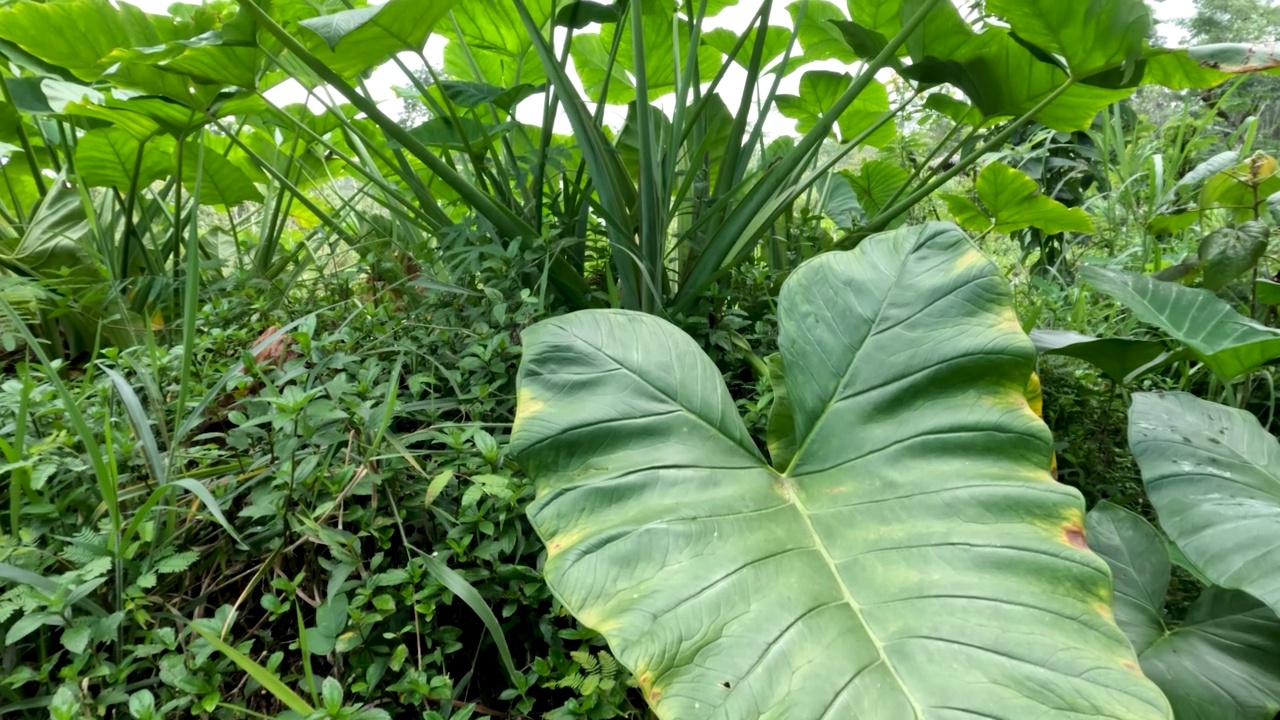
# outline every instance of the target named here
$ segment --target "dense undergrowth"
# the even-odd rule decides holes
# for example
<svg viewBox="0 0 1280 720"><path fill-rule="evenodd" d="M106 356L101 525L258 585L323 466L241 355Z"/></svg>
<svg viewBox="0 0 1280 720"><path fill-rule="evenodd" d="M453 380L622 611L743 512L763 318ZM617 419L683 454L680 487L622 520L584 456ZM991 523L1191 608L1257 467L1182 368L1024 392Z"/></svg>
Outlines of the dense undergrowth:
<svg viewBox="0 0 1280 720"><path fill-rule="evenodd" d="M626 431L517 463L519 410L639 423L715 405L717 421L737 410L747 430L730 444L751 456L733 467L659 462L653 485L562 513L708 524L691 533L712 547L725 517L672 494L686 476L710 484L745 464L772 472L786 509L802 508L811 550L819 536L789 474L800 448L794 393L808 370L786 365L784 286L817 257L866 260L797 301L790 330L842 303L851 326L875 303L886 334L925 317L858 372L924 367L860 393L911 385L880 410L919 409L907 422L870 417L833 445L919 430L848 461L937 441L890 471L821 479L832 494L897 489L875 521L910 538L879 548L873 522L846 530L849 557L920 550L911 521L940 481L972 471L969 450L981 446L1007 475L966 488L919 528L940 556L959 546L973 550L946 567L895 567L892 580L930 579L915 601L980 601L972 627L1001 629L980 641L986 675L952 698L996 718L1007 698L987 691L1019 673L1044 673L1016 701L1043 708L1109 688L1092 680L1116 671L1152 716L1185 720L1272 720L1280 706L1280 596L1266 596L1267 568L1229 577L1276 549L1273 526L1251 531L1219 565L1216 546L1194 563L1177 533L1205 519L1160 509L1151 479L1162 458L1135 448L1159 422L1130 416L1140 398L1183 396L1249 427L1240 446L1274 446L1280 279L1270 241L1280 223L1280 134L1268 94L1278 59L1266 46L1165 47L1140 0L1105 2L1109 24L1079 3L924 0L790 3L784 28L764 1L741 33L713 25L734 3L442 2L177 4L164 16L101 0L0 1L0 718L531 719L671 718L654 675L687 673L736 720L769 715L750 704L820 666L772 668L804 612L772 636L721 632L720 610L789 600L815 587L752 587L715 597L717 567L670 587L663 538L639 548L654 583L633 607L613 585L629 558L556 586L549 560L564 569L626 534L540 538L537 506L565 500L561 463L587 478L596 453L628 455ZM571 397L590 343L544 349L532 372L561 392L533 398L518 378L537 324L577 312L606 329L662 328L649 339L694 338L668 376L710 359L729 393L709 396L706 378L656 398L603 382ZM605 636L650 611L651 600L679 627L659 669L622 661L643 641ZM370 71L409 52L422 65L399 92L417 105L401 122L385 115L364 84ZM1059 646L1101 639L1109 665L1059 672ZM1020 631L1051 651L1010 670L994 647ZM307 104L277 105L267 95L287 78L332 92ZM624 424L654 448L680 456L683 428ZM1274 479L1265 462L1195 465L1201 485L1234 473ZM1045 591L1040 625L1012 628L1025 589ZM46 42L52 20L89 17L75 43ZM902 657L926 696L952 676ZM995 574L1010 541L1044 563ZM586 624L564 587L581 599L621 598ZM882 625L927 634L933 615L902 613ZM868 668L892 665L880 643L851 632L848 647L881 654ZM974 540L1014 506L1008 539ZM639 347L598 374L646 369ZM729 66L749 79L739 100L719 86ZM855 698L899 708L890 683ZM517 104L541 103L542 127L517 121ZM796 136L763 130L769 113L796 121ZM845 668L834 660L822 691L845 692ZM970 351L932 366L943 336ZM891 263L929 270L877 284ZM431 37L447 42L443 69L427 63ZM829 651L824 626L796 654ZM1187 455L1200 427L1175 427ZM1279 487L1247 499L1280 508ZM722 484L709 500L734 504L736 490ZM1084 691L1038 694L1060 680ZM932 372L955 385L910 384ZM835 59L857 74L808 66ZM803 718L834 717L835 700ZM986 505L996 480L1012 489ZM911 303L945 289L934 307ZM798 95L778 90L794 74Z"/></svg>

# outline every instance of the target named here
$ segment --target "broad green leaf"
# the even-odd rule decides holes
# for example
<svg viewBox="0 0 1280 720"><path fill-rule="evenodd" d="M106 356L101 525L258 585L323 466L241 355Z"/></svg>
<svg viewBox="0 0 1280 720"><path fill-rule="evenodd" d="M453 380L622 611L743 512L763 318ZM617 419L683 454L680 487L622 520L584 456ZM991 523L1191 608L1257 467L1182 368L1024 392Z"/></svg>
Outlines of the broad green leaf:
<svg viewBox="0 0 1280 720"><path fill-rule="evenodd" d="M150 44L159 39L154 30L134 23L127 24L121 12L107 0L64 0L49 3L26 2L13 3L0 10L0 38L11 42L41 60L66 69L82 80L96 80L107 65L104 60L113 50Z"/></svg>
<svg viewBox="0 0 1280 720"><path fill-rule="evenodd" d="M1280 282L1276 282L1272 280L1260 279L1254 284L1256 297L1258 302L1267 305L1280 305Z"/></svg>
<svg viewBox="0 0 1280 720"><path fill-rule="evenodd" d="M203 205L231 206L250 201L261 201L264 197L243 170L215 150L207 148L203 155L199 202ZM183 146L184 154L182 180L188 191L193 191L197 175L198 142L188 140Z"/></svg>
<svg viewBox="0 0 1280 720"><path fill-rule="evenodd" d="M1104 501L1087 514L1088 545L1107 561L1115 581L1115 618L1134 643L1144 672L1166 693L1178 720L1255 720L1272 717L1280 708L1280 657L1274 651L1280 644L1280 622L1272 611L1246 594L1207 587L1181 624L1170 629L1162 617L1172 567L1163 536L1142 517Z"/></svg>
<svg viewBox="0 0 1280 720"><path fill-rule="evenodd" d="M463 150L469 147L478 151L497 141L514 124L508 123L490 125L468 116L458 118L458 123L448 117L435 117L413 128L410 132L413 137L428 147L443 147L456 150Z"/></svg>
<svg viewBox="0 0 1280 720"><path fill-rule="evenodd" d="M605 26L600 33L575 35L571 49L574 64L588 97L594 100L600 97L606 75L610 77L607 101L611 104L626 104L636 99L635 88L631 78L635 77L635 55L630 15L623 23ZM671 6L658 2L644 4L643 23L643 50L648 97L652 101L677 89L677 66L683 67L688 56L688 38L692 28L688 21L673 14ZM723 61L722 53L711 43L698 43L698 77L705 83L714 78ZM610 66L608 59L617 32L622 33L615 62Z"/></svg>
<svg viewBox="0 0 1280 720"><path fill-rule="evenodd" d="M522 83L539 85L546 81L547 76L520 17L511 0L468 0L454 6L453 13L460 35L449 28L443 34L450 39L444 54L444 73L452 79L476 81L500 87L513 87ZM549 27L551 18L552 0L524 0L534 21L541 28Z"/></svg>
<svg viewBox="0 0 1280 720"><path fill-rule="evenodd" d="M116 126L87 131L78 141L75 153L75 167L81 179L90 187L113 187L126 193L135 185L141 189L175 172L174 143L170 137L159 137L148 141L145 146L129 132Z"/></svg>
<svg viewBox="0 0 1280 720"><path fill-rule="evenodd" d="M915 63L903 72L911 78L926 83L949 83L961 90L987 119L1015 116L1030 112L1070 82L1066 72L1052 64L1043 62L1002 28L991 27L979 34L960 15L954 5L944 2L939 4L906 44ZM1075 83L1033 118L1059 131L1086 131L1102 109L1132 94L1132 89L1112 89ZM914 5L922 0L908 0Z"/></svg>
<svg viewBox="0 0 1280 720"><path fill-rule="evenodd" d="M491 105L508 114L523 100L539 92L542 88L525 83L508 89L481 83L447 80L443 80L434 85L447 98L460 108L473 109L483 106Z"/></svg>
<svg viewBox="0 0 1280 720"><path fill-rule="evenodd" d="M982 113L969 104L944 93L937 92L931 94L926 98L925 107L946 116L956 123L974 126L980 126L983 122Z"/></svg>
<svg viewBox="0 0 1280 720"><path fill-rule="evenodd" d="M1187 621L1155 644L1140 656L1142 670L1163 690L1179 720L1268 720L1280 712L1280 657L1275 650L1280 644L1280 622L1274 612L1246 594L1209 587L1192 609Z"/></svg>
<svg viewBox="0 0 1280 720"><path fill-rule="evenodd" d="M1160 49L1153 54L1151 50L1146 60L1142 63L1143 77L1143 84L1160 86L1173 90L1208 89L1218 86L1230 79L1231 75L1205 66L1197 62L1189 56L1186 50Z"/></svg>
<svg viewBox="0 0 1280 720"><path fill-rule="evenodd" d="M1147 230L1154 235L1169 235L1181 232L1193 226L1201 217L1200 210L1184 210L1157 216L1147 223Z"/></svg>
<svg viewBox="0 0 1280 720"><path fill-rule="evenodd" d="M842 229L848 230L865 220L865 213L848 178L838 173L828 173L825 179L818 182L815 187L820 194L822 213Z"/></svg>
<svg viewBox="0 0 1280 720"><path fill-rule="evenodd" d="M979 175L976 185L977 194L983 205L988 222L985 227L972 228L980 230L988 229L1007 234L1031 227L1037 228L1049 234L1069 232L1094 233L1094 227L1088 215L1081 208L1068 208L1061 203L1041 193L1037 182L1022 172L1000 162L994 162L987 165ZM970 208L947 197L947 202L967 228L976 221Z"/></svg>
<svg viewBox="0 0 1280 720"><path fill-rule="evenodd" d="M775 99L779 111L785 116L797 120L797 129L802 134L810 131L854 82L852 75L825 70L815 70L803 73L799 85L799 95L778 95ZM867 87L840 117L837 122L841 142L847 142L874 125L890 110L887 89L877 81L872 81ZM867 138L866 145L879 148L892 141L897 129L889 122Z"/></svg>
<svg viewBox="0 0 1280 720"><path fill-rule="evenodd" d="M616 23L621 17L620 6L616 4L605 4L583 0L573 0L560 7L555 16L555 25L563 27L571 27L577 29L582 29L592 24L601 23Z"/></svg>
<svg viewBox="0 0 1280 720"><path fill-rule="evenodd" d="M785 470L791 463L798 448L796 442L794 422L790 400L787 390L782 355L776 353L766 358L773 397L767 427L767 446L772 467L779 470Z"/></svg>
<svg viewBox="0 0 1280 720"><path fill-rule="evenodd" d="M1063 59L1074 77L1084 80L1100 72L1127 65L1132 70L1142 54L1152 23L1150 12L1143 0L1080 0L1073 2L1058 0L987 0L986 10L1008 22L1013 32L1029 43Z"/></svg>
<svg viewBox="0 0 1280 720"><path fill-rule="evenodd" d="M1170 718L1163 695L1139 673L1131 647L1110 616L1111 588L1104 562L1084 548L1084 508L1077 492L1054 482L1049 473L1052 439L1024 396L1035 353L1016 320L1005 279L955 227L937 224L870 238L851 252L827 253L803 265L785 282L779 304L780 345L798 450L783 473L766 463L741 419L717 369L692 339L656 316L626 311L585 311L539 323L526 331L511 448L538 488L528 514L548 548L544 573L554 593L585 625L602 633L660 718L840 718L1081 717L1141 720Z"/></svg>
<svg viewBox="0 0 1280 720"><path fill-rule="evenodd" d="M1123 383L1137 370L1150 366L1164 351L1164 346L1161 342L1121 338L1097 338L1070 331L1060 330L1033 330L1029 335L1041 355L1055 355L1075 358L1090 363L1115 382Z"/></svg>
<svg viewBox="0 0 1280 720"><path fill-rule="evenodd" d="M900 0L846 0L852 21L887 38L896 35L901 28L901 17L904 3Z"/></svg>
<svg viewBox="0 0 1280 720"><path fill-rule="evenodd" d="M868 217L873 217L888 204L888 203L910 179L909 173L903 168L889 161L875 159L864 162L855 172L845 171L841 173L850 181L862 207ZM906 220L903 218L896 221L894 227L901 225Z"/></svg>
<svg viewBox="0 0 1280 720"><path fill-rule="evenodd" d="M1158 515L1161 527L1194 565L1218 586L1248 593L1275 610L1280 609L1280 538L1280 444L1250 413L1199 399L1186 393L1135 393L1130 411L1129 442L1142 474L1148 497Z"/></svg>
<svg viewBox="0 0 1280 720"><path fill-rule="evenodd" d="M323 62L341 75L352 76L379 65L395 54L404 51L420 51L435 24L453 8L456 0L389 0L383 4L351 9L302 20L299 24L316 34L324 45L310 48Z"/></svg>
<svg viewBox="0 0 1280 720"><path fill-rule="evenodd" d="M805 57L811 60L835 60L845 63L853 63L858 59L845 39L843 32L832 21L844 21L848 18L840 8L828 0L808 0L804 2L794 2L786 7Z"/></svg>
<svg viewBox="0 0 1280 720"><path fill-rule="evenodd" d="M1280 357L1280 332L1239 314L1209 290L1192 288L1131 273L1089 266L1082 269L1082 276L1098 290L1110 296L1133 313L1142 322L1157 326L1173 339L1185 345L1221 379L1230 381Z"/></svg>
<svg viewBox="0 0 1280 720"><path fill-rule="evenodd" d="M760 66L767 69L771 61L780 57L786 50L793 38L792 31L784 27L768 25L765 31L764 49L761 57ZM702 41L727 57L737 43L740 35L725 28L716 28L702 33ZM732 61L744 68L750 64L754 45L758 30L753 27Z"/></svg>
<svg viewBox="0 0 1280 720"><path fill-rule="evenodd" d="M1143 518L1119 506L1103 501L1093 508L1086 516L1087 539L1090 548L1104 559L1111 569L1115 589L1114 611L1117 623L1130 639L1139 656L1168 633L1163 614L1172 568L1163 536Z"/></svg>

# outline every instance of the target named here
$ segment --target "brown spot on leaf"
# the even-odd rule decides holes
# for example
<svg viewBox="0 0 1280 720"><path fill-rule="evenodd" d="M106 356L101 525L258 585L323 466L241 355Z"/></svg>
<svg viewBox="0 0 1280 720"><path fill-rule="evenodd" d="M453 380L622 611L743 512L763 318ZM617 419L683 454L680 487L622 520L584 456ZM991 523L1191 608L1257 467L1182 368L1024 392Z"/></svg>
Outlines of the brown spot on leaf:
<svg viewBox="0 0 1280 720"><path fill-rule="evenodd" d="M1072 546L1087 551L1088 547L1085 537L1083 527L1077 523L1070 523L1064 526L1063 531L1065 541Z"/></svg>
<svg viewBox="0 0 1280 720"><path fill-rule="evenodd" d="M648 694L648 700L650 704L656 704L660 699L662 694L660 690L656 689L652 689Z"/></svg>
<svg viewBox="0 0 1280 720"><path fill-rule="evenodd" d="M1105 603L1098 603L1094 605L1096 611L1102 616L1109 620L1113 620L1114 618L1111 607Z"/></svg>
<svg viewBox="0 0 1280 720"><path fill-rule="evenodd" d="M1139 668L1134 662L1126 660L1122 664L1126 669L1136 674L1141 674L1141 670Z"/></svg>

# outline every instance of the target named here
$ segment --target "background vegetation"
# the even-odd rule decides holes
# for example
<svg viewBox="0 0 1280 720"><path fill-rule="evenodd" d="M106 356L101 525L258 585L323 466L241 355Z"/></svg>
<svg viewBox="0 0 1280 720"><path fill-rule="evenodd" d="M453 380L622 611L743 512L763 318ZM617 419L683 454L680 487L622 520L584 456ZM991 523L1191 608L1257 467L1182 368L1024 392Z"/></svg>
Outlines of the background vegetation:
<svg viewBox="0 0 1280 720"><path fill-rule="evenodd" d="M1280 266L1272 253L1280 126L1275 76L1262 71L1277 58L1256 46L1244 68L1239 45L1202 57L1141 42L1115 59L1068 48L1050 63L1008 37L986 4L899 3L795 1L779 26L772 2L617 3L485 0L361 3L240 0L173 5L163 17L105 0L0 2L0 237L0 717L335 717L648 718L644 697L599 636L569 617L542 581L543 547L524 514L535 492L507 452L524 327L578 308L620 307L662 315L688 331L723 371L757 443L767 445L778 287L803 260L856 246L876 232L932 219L959 222L998 263L1014 288L1020 322L1040 347L1045 420L1055 434L1058 480L1081 489L1091 508L1104 500L1155 520L1128 443L1126 409L1133 391L1180 389L1248 411L1276 430L1275 354L1233 374L1218 355L1125 301L1134 274L1215 295L1268 331L1276 325ZM1268 40L1280 31L1280 10L1261 0L1198 0L1186 45ZM404 71L405 113L391 118L368 91L368 71L389 62ZM973 47L943 48L937 37L964 37L1011 62L993 78L959 72ZM1202 586L1185 564L1176 569L1167 614L1175 624ZM308 91L308 103L278 106L268 91L286 81ZM441 58L427 56L428 37L448 41ZM795 120L796 133L774 133L778 117ZM876 7L906 6L886 22Z"/></svg>

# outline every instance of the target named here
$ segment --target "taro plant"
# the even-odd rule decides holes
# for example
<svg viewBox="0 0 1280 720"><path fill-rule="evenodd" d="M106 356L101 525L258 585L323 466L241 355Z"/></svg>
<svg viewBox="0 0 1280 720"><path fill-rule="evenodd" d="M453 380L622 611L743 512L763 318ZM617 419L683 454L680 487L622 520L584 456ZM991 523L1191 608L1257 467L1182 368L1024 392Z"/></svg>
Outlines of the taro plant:
<svg viewBox="0 0 1280 720"><path fill-rule="evenodd" d="M1117 622L1131 639L1145 673L1167 694L1178 720L1243 720L1271 718L1280 710L1280 617L1280 576L1276 570L1280 549L1280 445L1250 413L1202 400L1186 393L1137 393L1130 411L1129 440L1151 503L1168 538L1138 515L1105 503L1091 510L1087 519L1089 545L1106 559L1115 578ZM1179 618L1166 612L1166 593L1175 561L1201 582L1200 597Z"/></svg>
<svg viewBox="0 0 1280 720"><path fill-rule="evenodd" d="M1104 562L1086 548L1082 497L1050 476L1052 438L1027 399L1035 352L1014 315L1008 286L1000 273L954 225L934 224L873 236L853 251L827 253L802 265L785 281L779 300L779 360L767 458L750 436L717 370L695 342L662 319L630 311L589 310L542 322L526 330L511 450L538 487L529 516L548 549L544 573L552 590L581 621L605 636L619 661L633 672L659 718L856 717L940 719L952 717L1171 718L1166 698L1141 673L1131 647L1112 619L1112 588Z"/></svg>

